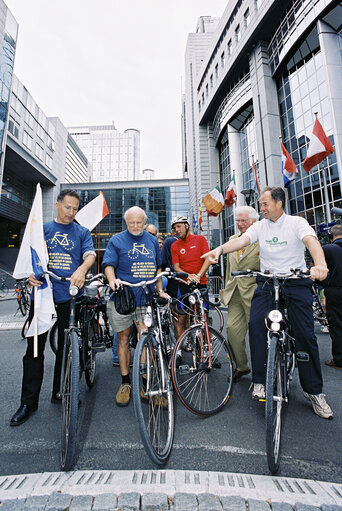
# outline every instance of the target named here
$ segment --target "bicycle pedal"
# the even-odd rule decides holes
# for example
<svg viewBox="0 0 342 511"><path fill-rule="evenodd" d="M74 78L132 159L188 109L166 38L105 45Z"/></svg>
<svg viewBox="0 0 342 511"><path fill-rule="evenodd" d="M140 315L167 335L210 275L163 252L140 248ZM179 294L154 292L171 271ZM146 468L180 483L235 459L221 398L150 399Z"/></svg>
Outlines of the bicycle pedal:
<svg viewBox="0 0 342 511"><path fill-rule="evenodd" d="M96 353L101 352L105 352L106 348L106 345L103 343L94 343L92 346L92 351Z"/></svg>

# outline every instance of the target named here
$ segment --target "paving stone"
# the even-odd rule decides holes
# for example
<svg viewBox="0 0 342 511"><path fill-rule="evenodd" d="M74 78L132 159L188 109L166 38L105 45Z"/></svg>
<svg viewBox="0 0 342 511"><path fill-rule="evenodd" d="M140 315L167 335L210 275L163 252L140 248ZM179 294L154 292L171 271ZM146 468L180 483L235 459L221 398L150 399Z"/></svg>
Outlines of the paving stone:
<svg viewBox="0 0 342 511"><path fill-rule="evenodd" d="M166 494L160 493L147 493L141 496L141 511L169 511L168 498Z"/></svg>
<svg viewBox="0 0 342 511"><path fill-rule="evenodd" d="M302 503L295 503L294 509L296 510L294 511L321 511L321 508L316 506L309 505Z"/></svg>
<svg viewBox="0 0 342 511"><path fill-rule="evenodd" d="M225 496L220 498L221 502L223 511L246 511L246 502L244 498L237 496Z"/></svg>
<svg viewBox="0 0 342 511"><path fill-rule="evenodd" d="M4 501L0 501L0 507L1 511L23 511L24 507L25 499L9 499Z"/></svg>
<svg viewBox="0 0 342 511"><path fill-rule="evenodd" d="M103 494L95 496L92 511L115 511L117 504L117 499L116 495L112 493L107 493L109 494Z"/></svg>
<svg viewBox="0 0 342 511"><path fill-rule="evenodd" d="M282 502L273 502L272 500L271 508L272 506L272 511L293 511L293 507L290 504Z"/></svg>
<svg viewBox="0 0 342 511"><path fill-rule="evenodd" d="M173 507L173 511L197 511L198 509L198 505L197 496L194 494L186 493L182 493L180 492L175 494L174 499Z"/></svg>
<svg viewBox="0 0 342 511"><path fill-rule="evenodd" d="M342 507L337 505L327 505L325 504L321 506L322 511L342 511Z"/></svg>
<svg viewBox="0 0 342 511"><path fill-rule="evenodd" d="M199 494L197 498L198 498L198 510L201 511L222 511L222 506L218 497L212 494Z"/></svg>
<svg viewBox="0 0 342 511"><path fill-rule="evenodd" d="M93 501L93 497L90 495L79 495L73 497L69 509L69 511L91 511Z"/></svg>
<svg viewBox="0 0 342 511"><path fill-rule="evenodd" d="M25 502L24 509L26 511L45 511L45 508L49 498L48 494L43 496L31 496L27 498Z"/></svg>
<svg viewBox="0 0 342 511"><path fill-rule="evenodd" d="M270 511L271 509L267 502L253 499L248 499L248 507L249 511Z"/></svg>
<svg viewBox="0 0 342 511"><path fill-rule="evenodd" d="M46 505L45 511L64 511L70 507L72 496L68 494L64 494L56 492L53 492L49 497L48 501Z"/></svg>
<svg viewBox="0 0 342 511"><path fill-rule="evenodd" d="M136 492L132 492L130 493L122 493L118 496L118 500L117 504L118 510L116 511L139 511L140 509L140 494Z"/></svg>

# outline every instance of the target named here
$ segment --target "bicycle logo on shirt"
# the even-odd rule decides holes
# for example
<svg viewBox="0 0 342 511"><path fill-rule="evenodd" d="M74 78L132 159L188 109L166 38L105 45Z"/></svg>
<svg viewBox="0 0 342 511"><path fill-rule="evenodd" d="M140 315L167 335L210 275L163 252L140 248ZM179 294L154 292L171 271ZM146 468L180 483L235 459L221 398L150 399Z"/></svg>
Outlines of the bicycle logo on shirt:
<svg viewBox="0 0 342 511"><path fill-rule="evenodd" d="M152 250L146 248L144 244L142 244L134 243L132 249L128 251L128 257L131 259L136 259L140 256L138 255L143 255L149 257L149 258L153 256L153 254Z"/></svg>
<svg viewBox="0 0 342 511"><path fill-rule="evenodd" d="M75 246L75 244L73 240L68 239L68 234L66 233L63 234L57 231L52 239L48 240L47 239L50 248L54 248L58 245L62 246L65 250L72 250Z"/></svg>

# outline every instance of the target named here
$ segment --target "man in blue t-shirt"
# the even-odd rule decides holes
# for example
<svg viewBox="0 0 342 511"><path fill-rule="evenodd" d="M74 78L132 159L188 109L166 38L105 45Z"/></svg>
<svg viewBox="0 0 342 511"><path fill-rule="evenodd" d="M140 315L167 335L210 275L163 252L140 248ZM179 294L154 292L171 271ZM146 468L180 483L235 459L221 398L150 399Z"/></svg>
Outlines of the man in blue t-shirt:
<svg viewBox="0 0 342 511"><path fill-rule="evenodd" d="M90 232L87 228L75 223L74 219L79 207L79 195L73 190L67 189L60 192L56 201L57 216L55 220L44 225L44 235L49 257L48 269L60 276L70 277L70 282L61 282L55 279L51 278L54 300L57 312L58 330L58 347L56 356L51 403L61 403L59 392L64 339L64 329L68 327L70 310L69 286L74 285L81 289L84 284L86 274L95 261L95 253ZM33 337L27 338L27 349L23 361L23 374L21 398L21 405L10 421L10 426L17 426L25 422L38 407L39 395L44 373L44 350L48 332L38 335L38 357L33 358ZM33 286L40 287L43 283L31 275L28 281ZM30 306L29 319L33 318L33 305Z"/></svg>
<svg viewBox="0 0 342 511"><path fill-rule="evenodd" d="M154 278L156 274L160 273L161 261L159 246L156 237L145 231L144 227L147 218L145 212L140 208L135 206L125 211L124 218L127 226L126 230L112 237L109 242L103 260L103 268L112 291L121 287L121 281L136 283ZM113 331L118 333L118 355L122 381L121 385L116 395L116 402L118 406L127 406L130 400L131 384L129 372L130 356L129 342L133 321L137 324L140 336L141 331L146 329L144 322L144 316L146 312L145 293L141 287L131 288L136 298L136 309L131 314L125 315L120 314L116 311L113 300L108 301L107 309ZM162 283L161 279L155 284L160 296L169 297L162 290ZM154 285L150 287L150 292L153 292Z"/></svg>

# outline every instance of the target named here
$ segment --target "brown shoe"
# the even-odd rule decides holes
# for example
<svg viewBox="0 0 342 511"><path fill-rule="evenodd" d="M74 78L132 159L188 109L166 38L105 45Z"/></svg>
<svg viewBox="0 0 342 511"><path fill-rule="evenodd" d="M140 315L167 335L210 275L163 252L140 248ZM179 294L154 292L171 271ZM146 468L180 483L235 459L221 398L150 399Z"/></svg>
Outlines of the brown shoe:
<svg viewBox="0 0 342 511"><path fill-rule="evenodd" d="M156 395L153 396L153 401L154 405L158 407L167 408L168 406L168 402L166 398L162 396ZM148 402L150 398L145 392L143 388L142 387L140 395L142 400Z"/></svg>
<svg viewBox="0 0 342 511"><path fill-rule="evenodd" d="M342 367L336 365L334 359L332 358L330 359L325 361L325 365L327 365L327 366L342 370Z"/></svg>
<svg viewBox="0 0 342 511"><path fill-rule="evenodd" d="M235 369L233 375L233 380L234 382L238 382L243 376L249 374L250 372L250 370L242 371Z"/></svg>
<svg viewBox="0 0 342 511"><path fill-rule="evenodd" d="M119 389L116 395L116 404L119 406L123 407L128 405L130 401L131 389L131 384L125 383L126 384L121 384Z"/></svg>

